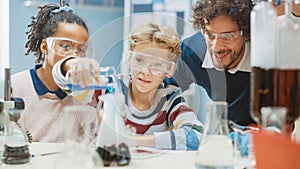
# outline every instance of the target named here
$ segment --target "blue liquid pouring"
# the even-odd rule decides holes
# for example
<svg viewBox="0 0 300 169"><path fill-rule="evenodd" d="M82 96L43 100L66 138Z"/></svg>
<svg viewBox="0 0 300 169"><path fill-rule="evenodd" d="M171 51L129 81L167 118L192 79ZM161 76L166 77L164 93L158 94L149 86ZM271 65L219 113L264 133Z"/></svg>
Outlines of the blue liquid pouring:
<svg viewBox="0 0 300 169"><path fill-rule="evenodd" d="M79 85L81 84L67 84L68 88L72 91L81 90L104 90L108 91L105 93L114 93L115 90L113 86L105 86L93 85L87 86L83 88Z"/></svg>

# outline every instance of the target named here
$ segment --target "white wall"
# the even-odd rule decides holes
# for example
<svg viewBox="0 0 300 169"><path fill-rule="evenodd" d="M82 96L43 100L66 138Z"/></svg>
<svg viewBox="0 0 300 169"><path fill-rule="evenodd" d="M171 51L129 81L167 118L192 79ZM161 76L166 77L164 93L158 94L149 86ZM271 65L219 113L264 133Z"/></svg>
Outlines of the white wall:
<svg viewBox="0 0 300 169"><path fill-rule="evenodd" d="M4 69L9 67L9 1L7 0L1 0L0 3L0 12L1 10L0 19L0 31L1 35L0 52L0 99L3 99L4 93L3 95L4 88L3 84L4 78Z"/></svg>

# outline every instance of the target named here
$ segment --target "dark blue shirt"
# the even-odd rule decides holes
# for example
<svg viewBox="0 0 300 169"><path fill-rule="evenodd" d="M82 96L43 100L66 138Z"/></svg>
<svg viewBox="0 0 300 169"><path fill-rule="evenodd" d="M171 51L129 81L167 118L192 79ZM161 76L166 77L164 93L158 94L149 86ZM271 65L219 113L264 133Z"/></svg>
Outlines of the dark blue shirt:
<svg viewBox="0 0 300 169"><path fill-rule="evenodd" d="M41 96L42 95L43 95L49 92L54 94L61 99L63 99L68 95L60 89L59 89L55 91L50 91L41 80L38 76L36 70L42 66L41 64L37 64L37 65L34 66L36 67L31 68L30 71L31 76L34 86L36 93Z"/></svg>
<svg viewBox="0 0 300 169"><path fill-rule="evenodd" d="M184 90L188 89L190 84L194 82L204 88L210 98L215 101L224 101L228 102L228 119L233 121L241 125L247 125L255 122L250 115L250 73L248 72L237 71L235 74L232 74L226 70L217 70L214 68L203 68L202 66L205 55L207 49L204 38L201 32L199 32L186 39L181 43L181 47L182 53L180 58L177 63L177 69L172 79L165 79L165 82L179 86Z"/></svg>

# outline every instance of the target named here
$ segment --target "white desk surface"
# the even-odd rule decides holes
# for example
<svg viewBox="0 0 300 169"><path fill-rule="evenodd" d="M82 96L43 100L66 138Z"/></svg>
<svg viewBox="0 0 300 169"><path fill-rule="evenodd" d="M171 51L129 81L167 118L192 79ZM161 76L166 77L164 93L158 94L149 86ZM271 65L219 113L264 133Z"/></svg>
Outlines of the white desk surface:
<svg viewBox="0 0 300 169"><path fill-rule="evenodd" d="M150 153L145 152L141 153L136 153L132 154L132 158L130 164L127 166L118 167L116 165L108 167L96 167L99 168L117 168L126 169L141 168L145 169L149 168L154 169L164 168L179 169L195 169L196 167L195 165L196 151L168 151L162 152L158 152ZM2 165L0 168L7 169L51 169L55 168L54 164L59 154L51 154L53 155L41 156L37 156L31 159L30 163L18 165ZM45 143L30 143L30 150L31 154L40 154L47 153L63 151L64 144Z"/></svg>

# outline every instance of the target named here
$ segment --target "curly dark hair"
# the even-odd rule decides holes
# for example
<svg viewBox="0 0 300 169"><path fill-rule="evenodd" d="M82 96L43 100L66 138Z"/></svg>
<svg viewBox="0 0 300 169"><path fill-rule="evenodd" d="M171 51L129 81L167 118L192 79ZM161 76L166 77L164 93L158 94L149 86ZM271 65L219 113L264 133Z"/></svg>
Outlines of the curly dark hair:
<svg viewBox="0 0 300 169"><path fill-rule="evenodd" d="M193 25L195 29L200 29L205 30L205 26L211 23L209 22L218 16L223 15L229 15L232 20L233 21L238 23L239 29L243 31L243 35L246 37L250 38L250 17L251 11L253 7L251 0L199 0L193 7Z"/></svg>
<svg viewBox="0 0 300 169"><path fill-rule="evenodd" d="M27 55L31 52L33 52L37 59L36 58L36 63L39 63L44 61L44 56L40 49L40 47L42 40L48 37L54 36L57 30L58 23L64 22L65 23L75 23L81 26L83 26L88 32L88 29L84 21L78 16L73 13L72 10L66 11L68 10L62 10L58 12L53 13L52 11L60 8L60 6L56 4L52 3L50 3L43 6L39 6L39 9L38 14L36 17L32 16L31 18L31 22L32 23L27 26L31 29L26 33L28 39L27 44L26 42L25 47L27 50L25 54Z"/></svg>

